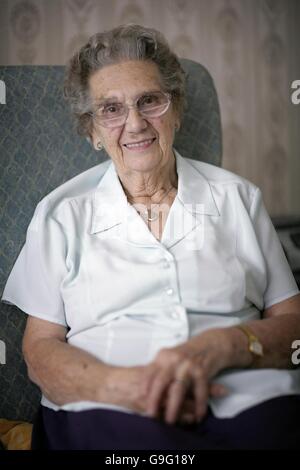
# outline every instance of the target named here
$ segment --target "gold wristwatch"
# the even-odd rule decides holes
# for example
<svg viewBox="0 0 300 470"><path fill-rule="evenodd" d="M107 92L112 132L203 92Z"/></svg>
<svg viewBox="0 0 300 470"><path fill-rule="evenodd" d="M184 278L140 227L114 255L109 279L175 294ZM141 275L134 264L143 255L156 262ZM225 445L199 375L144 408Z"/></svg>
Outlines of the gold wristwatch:
<svg viewBox="0 0 300 470"><path fill-rule="evenodd" d="M248 348L251 353L256 357L258 356L262 358L264 354L263 350L263 346L261 342L259 340L251 331L247 326L243 325L236 325L237 329L238 328L246 334L248 338Z"/></svg>

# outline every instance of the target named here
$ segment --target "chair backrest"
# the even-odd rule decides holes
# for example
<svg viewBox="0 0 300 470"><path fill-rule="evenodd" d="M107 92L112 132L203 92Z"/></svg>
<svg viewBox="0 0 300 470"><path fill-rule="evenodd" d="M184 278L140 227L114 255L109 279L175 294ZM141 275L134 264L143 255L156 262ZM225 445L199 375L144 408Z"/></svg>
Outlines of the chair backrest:
<svg viewBox="0 0 300 470"><path fill-rule="evenodd" d="M6 84L6 104L0 106L0 297L10 271L25 240L26 230L38 201L53 189L77 174L99 163L107 158L105 152L95 152L86 140L77 136L73 128L67 107L62 96L64 66L9 66L0 68L0 79ZM218 100L212 79L206 69L199 64L183 58L181 63L188 75L187 86L187 111L180 131L177 135L174 146L184 156L220 165L221 159L221 130ZM6 358L0 357L0 418L32 421L41 396L38 388L29 381L25 364L22 357L21 344L26 318L16 307L2 303L0 307L0 339L6 347Z"/></svg>

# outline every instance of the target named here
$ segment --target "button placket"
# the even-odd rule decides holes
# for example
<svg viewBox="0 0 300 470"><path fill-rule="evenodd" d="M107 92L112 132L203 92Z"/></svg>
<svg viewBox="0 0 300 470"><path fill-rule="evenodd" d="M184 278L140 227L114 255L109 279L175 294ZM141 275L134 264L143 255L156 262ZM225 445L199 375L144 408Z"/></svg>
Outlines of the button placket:
<svg viewBox="0 0 300 470"><path fill-rule="evenodd" d="M175 262L174 257L166 248L161 252L162 258L162 264L165 269L165 273L164 277L165 279L164 296L166 304L167 311L173 310L173 305L180 303L180 298L178 286L177 273L176 263ZM175 312L171 318L178 319L178 317Z"/></svg>
<svg viewBox="0 0 300 470"><path fill-rule="evenodd" d="M170 326L173 330L173 336L176 340L180 340L185 341L189 338L189 327L187 315L186 310L182 305L175 304L170 306L167 314L170 319L172 319Z"/></svg>

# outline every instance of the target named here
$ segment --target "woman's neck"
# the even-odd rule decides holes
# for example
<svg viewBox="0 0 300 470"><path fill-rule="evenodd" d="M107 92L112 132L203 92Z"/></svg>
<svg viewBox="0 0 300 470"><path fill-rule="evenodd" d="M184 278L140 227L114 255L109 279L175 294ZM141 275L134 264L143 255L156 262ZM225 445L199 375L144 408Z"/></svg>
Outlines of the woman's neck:
<svg viewBox="0 0 300 470"><path fill-rule="evenodd" d="M124 172L118 170L118 175L126 195L130 203L153 204L157 204L168 194L172 192L172 189L177 189L177 181L178 181L176 169L176 164L175 159L169 162L170 164L148 173L135 171L128 172L124 171Z"/></svg>

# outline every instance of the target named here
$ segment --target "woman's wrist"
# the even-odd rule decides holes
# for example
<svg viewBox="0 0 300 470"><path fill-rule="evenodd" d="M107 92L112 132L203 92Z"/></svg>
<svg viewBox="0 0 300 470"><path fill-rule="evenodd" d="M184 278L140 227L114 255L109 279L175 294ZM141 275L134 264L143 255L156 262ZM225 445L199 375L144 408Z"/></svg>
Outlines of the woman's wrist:
<svg viewBox="0 0 300 470"><path fill-rule="evenodd" d="M253 362L253 356L249 348L249 342L247 336L238 328L233 326L231 327L225 328L226 332L226 336L228 340L230 347L230 351L228 359L229 361L229 367L242 367L244 368L251 367Z"/></svg>
<svg viewBox="0 0 300 470"><path fill-rule="evenodd" d="M215 375L223 369L235 367L250 367L253 359L252 355L248 348L248 340L241 330L234 327L227 327L225 328L216 328L207 330L197 337L192 338L191 341L192 346L197 350L197 338L199 338L199 355L203 350L203 355L207 355L208 367L212 372L212 375Z"/></svg>
<svg viewBox="0 0 300 470"><path fill-rule="evenodd" d="M213 328L205 331L199 335L192 337L189 341L189 345L196 355L199 355L202 359L203 368L208 371L208 374L210 378L214 377L220 371L230 366L233 355L233 347L231 343L231 335L227 333L227 328Z"/></svg>
<svg viewBox="0 0 300 470"><path fill-rule="evenodd" d="M150 369L146 366L134 366L130 367L118 366L111 366L107 365L107 371L99 388L98 395L100 401L117 405L132 409L136 411L143 411L147 394L147 388L150 376Z"/></svg>
<svg viewBox="0 0 300 470"><path fill-rule="evenodd" d="M122 399L122 386L124 386L125 379L124 374L124 368L116 366L106 365L105 374L102 375L98 390L98 401L121 405Z"/></svg>

